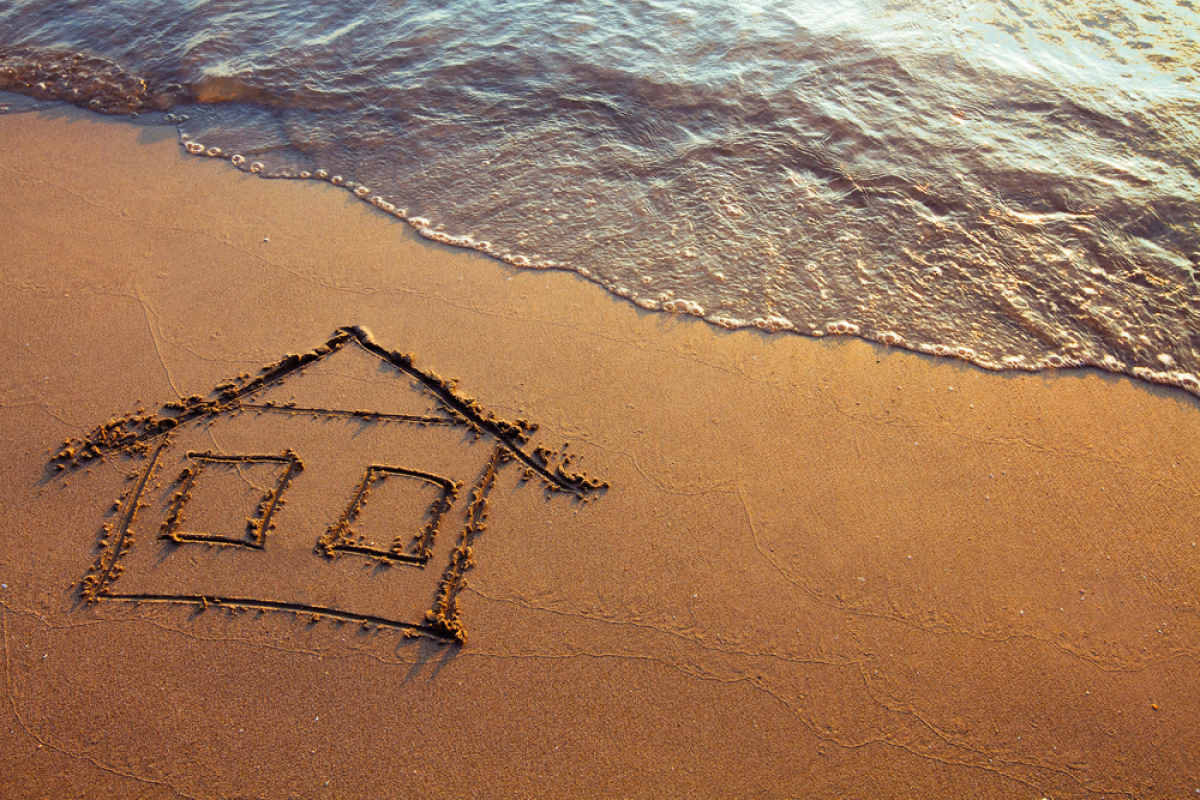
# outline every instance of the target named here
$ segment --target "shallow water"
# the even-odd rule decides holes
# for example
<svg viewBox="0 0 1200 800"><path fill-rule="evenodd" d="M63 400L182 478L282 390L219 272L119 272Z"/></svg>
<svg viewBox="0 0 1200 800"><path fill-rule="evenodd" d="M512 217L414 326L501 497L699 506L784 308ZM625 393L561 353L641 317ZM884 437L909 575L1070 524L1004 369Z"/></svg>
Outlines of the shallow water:
<svg viewBox="0 0 1200 800"><path fill-rule="evenodd" d="M857 336L1000 368L1093 365L1200 392L1200 92L1195 84L1200 13L1189 0L986 3L789 2L687 4L664 2L517 3L457 0L440 9L405 3L238 4L106 1L79 10L70 2L14 2L0 12L0 87L116 112L170 109L190 152L232 159L239 167L267 176L330 179L439 240L477 248L517 265L574 270L645 308L694 314L721 326Z"/></svg>

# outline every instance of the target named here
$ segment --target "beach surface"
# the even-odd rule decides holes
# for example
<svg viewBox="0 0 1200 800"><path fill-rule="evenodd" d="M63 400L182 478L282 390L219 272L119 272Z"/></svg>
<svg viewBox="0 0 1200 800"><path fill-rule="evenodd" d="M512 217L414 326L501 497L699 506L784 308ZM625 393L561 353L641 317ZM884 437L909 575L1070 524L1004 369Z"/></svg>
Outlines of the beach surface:
<svg viewBox="0 0 1200 800"><path fill-rule="evenodd" d="M996 798L1192 797L1200 791L1200 686L1199 403L1189 395L1091 371L1005 375L855 340L725 331L689 317L643 311L571 273L527 271L420 239L403 223L327 183L258 179L221 160L186 155L171 126L138 125L59 108L0 117L0 446L0 602L5 697L0 705L0 781L6 797L961 797ZM333 341L339 344L289 380L142 443L57 467L53 457L108 421L201 397ZM456 487L424 568L387 560L393 512L426 526L444 485L422 475L447 476ZM453 587L461 644L426 619L443 567L466 556ZM362 544L329 554L317 540L341 519L357 524ZM558 491L535 467L607 485L587 492ZM203 466L193 497L175 497L178 469ZM526 438L505 440L479 420L528 423ZM477 403L455 418L436 386ZM371 503L358 503L356 486L379 479ZM98 565L105 585L84 599ZM170 527L177 505L192 527ZM122 571L103 564L113 546Z"/></svg>

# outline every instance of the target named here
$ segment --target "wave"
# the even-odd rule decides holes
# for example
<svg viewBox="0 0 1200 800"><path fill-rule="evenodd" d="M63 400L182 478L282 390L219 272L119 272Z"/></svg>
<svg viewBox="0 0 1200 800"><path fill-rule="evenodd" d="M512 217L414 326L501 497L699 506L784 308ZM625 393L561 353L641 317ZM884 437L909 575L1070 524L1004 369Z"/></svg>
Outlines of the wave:
<svg viewBox="0 0 1200 800"><path fill-rule="evenodd" d="M326 179L410 223L429 238L479 250L521 267L570 269L647 309L695 315L722 327L858 337L1004 370L1094 366L1200 392L1200 222L1200 97L1192 83L1199 62L1188 42L1200 19L1175 7L1163 13L1120 3L1026 3L1016 8L892 3L524 3L457 0L438 10L391 4L256 4L250 11L212 2L181 11L174 2L137 3L138 30L128 30L129 2L100 2L85 15L56 13L53 2L18 2L0 14L0 86L116 114L169 109L189 153L221 157L265 177Z"/></svg>

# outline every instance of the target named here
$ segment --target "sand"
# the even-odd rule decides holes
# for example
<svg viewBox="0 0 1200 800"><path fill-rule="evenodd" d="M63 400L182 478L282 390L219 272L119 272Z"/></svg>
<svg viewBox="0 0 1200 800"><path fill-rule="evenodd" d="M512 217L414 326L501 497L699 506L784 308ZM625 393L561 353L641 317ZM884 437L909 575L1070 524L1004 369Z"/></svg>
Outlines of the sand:
<svg viewBox="0 0 1200 800"><path fill-rule="evenodd" d="M0 705L0 781L6 797L957 797L1002 798L1184 797L1200 792L1200 668L1197 404L1192 397L1091 371L1004 376L842 337L819 339L722 331L689 317L646 313L570 273L526 271L419 239L403 224L327 183L259 180L222 161L185 155L170 127L133 125L59 109L0 117L0 348L0 598L5 696ZM111 419L187 398L328 342L344 326L360 326L383 351L411 354L414 371L446 378L489 419L537 423L521 452L609 485L582 498L502 459L455 598L465 644L437 636L422 613L439 589L407 580L445 574L387 561L390 507L418 519L443 485L393 472L357 518L364 551L321 555L314 540L349 509L365 464L427 471L461 485L437 535L430 563L450 562L497 441L490 428L375 418L448 413L417 379L354 343L256 401L350 414L315 416L225 407L174 432L157 462L123 451L56 472L52 456ZM228 465L221 454L276 454L290 447L305 462L261 547L159 539L182 465L204 462L184 527L202 537L223 524L238 539L264 490L279 485L282 460ZM123 572L89 606L79 589L127 512L112 507L143 481ZM259 606L196 602L221 596L263 601ZM182 600L134 603L120 593Z"/></svg>

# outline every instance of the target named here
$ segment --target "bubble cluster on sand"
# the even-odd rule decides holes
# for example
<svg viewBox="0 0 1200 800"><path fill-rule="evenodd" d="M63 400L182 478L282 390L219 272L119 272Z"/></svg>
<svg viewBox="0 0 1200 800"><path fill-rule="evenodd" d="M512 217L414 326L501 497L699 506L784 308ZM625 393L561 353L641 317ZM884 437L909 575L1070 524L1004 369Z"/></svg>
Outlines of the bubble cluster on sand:
<svg viewBox="0 0 1200 800"><path fill-rule="evenodd" d="M454 236L425 226L417 229L420 235L427 239L452 246L469 247L471 243L470 237L464 237Z"/></svg>
<svg viewBox="0 0 1200 800"><path fill-rule="evenodd" d="M683 299L671 299L661 304L661 310L673 313L680 313L703 317L705 314L703 307L694 301Z"/></svg>
<svg viewBox="0 0 1200 800"><path fill-rule="evenodd" d="M1144 367L1135 367L1132 371L1133 375L1145 381L1158 384L1177 387L1193 393L1200 393L1200 377L1192 373L1180 371L1162 370L1155 370Z"/></svg>
<svg viewBox="0 0 1200 800"><path fill-rule="evenodd" d="M752 324L759 329L771 333L795 330L795 325L783 317L773 316L755 319Z"/></svg>
<svg viewBox="0 0 1200 800"><path fill-rule="evenodd" d="M0 90L15 92L46 100L62 100L98 113L123 115L165 110L186 98L187 92L177 84L156 84L130 73L111 59L72 50L33 50L25 48L0 49Z"/></svg>

